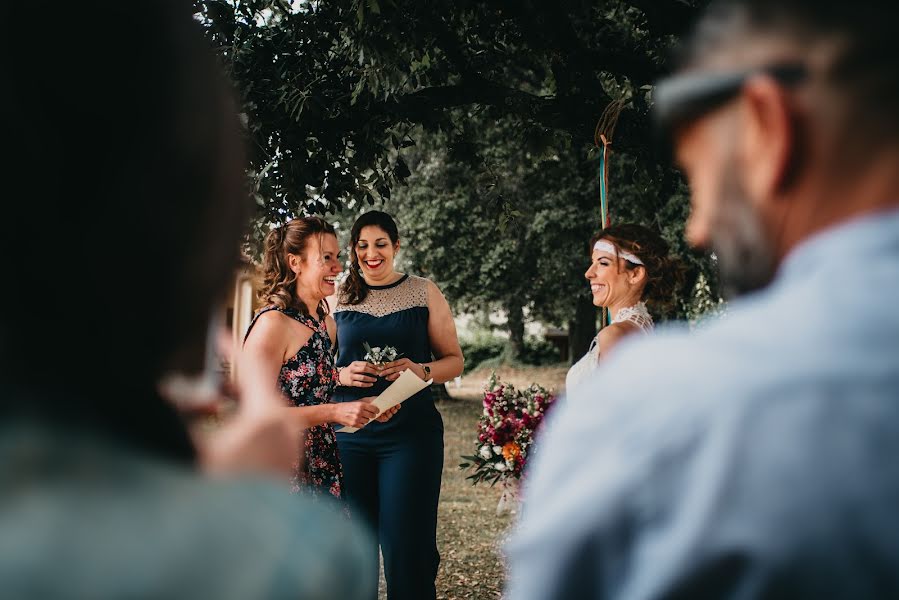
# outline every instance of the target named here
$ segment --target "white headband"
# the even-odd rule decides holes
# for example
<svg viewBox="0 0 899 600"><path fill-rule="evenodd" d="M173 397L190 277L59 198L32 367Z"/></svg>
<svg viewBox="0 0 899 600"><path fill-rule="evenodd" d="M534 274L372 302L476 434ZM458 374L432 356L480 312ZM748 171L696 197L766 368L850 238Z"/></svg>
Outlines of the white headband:
<svg viewBox="0 0 899 600"><path fill-rule="evenodd" d="M634 264L641 265L645 264L637 257L633 254L618 248L612 244L604 240L599 240L594 245L593 250L606 252L617 256Z"/></svg>

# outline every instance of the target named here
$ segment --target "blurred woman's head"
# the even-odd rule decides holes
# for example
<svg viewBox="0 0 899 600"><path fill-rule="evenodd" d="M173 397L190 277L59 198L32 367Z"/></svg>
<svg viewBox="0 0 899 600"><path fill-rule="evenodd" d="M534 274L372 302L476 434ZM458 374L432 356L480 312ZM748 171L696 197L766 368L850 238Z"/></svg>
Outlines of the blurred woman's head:
<svg viewBox="0 0 899 600"><path fill-rule="evenodd" d="M63 420L75 414L91 414L115 424L127 436L129 427L152 429L152 420L141 412L153 402L145 397L163 373L173 369L189 372L201 370L211 307L222 299L239 261L241 239L251 209L243 185L244 164L234 99L189 3L172 0L134 2L90 0L55 5L53 18L42 21L40 37L27 27L10 27L0 39L0 67L5 89L0 97L0 142L5 148L0 168L6 191L0 238L6 262L4 278L20 292L0 294L0 380L31 386L53 380L69 394L87 399L68 403L65 395L48 411ZM33 7L27 3L2 3L0 18L5 23L33 22ZM113 404L104 390L143 390L139 394L120 393ZM130 423L142 417L148 425Z"/></svg>

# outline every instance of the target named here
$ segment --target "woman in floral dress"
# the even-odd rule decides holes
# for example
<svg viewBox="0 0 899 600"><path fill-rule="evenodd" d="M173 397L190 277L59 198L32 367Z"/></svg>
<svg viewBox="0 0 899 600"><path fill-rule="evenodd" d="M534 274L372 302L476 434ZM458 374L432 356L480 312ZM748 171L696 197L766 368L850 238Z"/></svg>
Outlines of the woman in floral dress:
<svg viewBox="0 0 899 600"><path fill-rule="evenodd" d="M284 415L299 429L306 429L294 476L294 490L307 492L317 497L329 495L339 499L343 497L343 477L333 423L360 428L375 418L386 422L395 411L379 414L368 396L351 403L332 403L332 396L338 380L332 350L337 328L328 311L325 298L334 293L334 279L342 270L336 237L333 227L320 218L302 218L293 220L271 231L266 238L263 266L264 283L259 295L265 306L257 312L246 335L239 373L241 387L250 402L255 395L260 404L268 396L279 393L284 396L280 401L288 406Z"/></svg>

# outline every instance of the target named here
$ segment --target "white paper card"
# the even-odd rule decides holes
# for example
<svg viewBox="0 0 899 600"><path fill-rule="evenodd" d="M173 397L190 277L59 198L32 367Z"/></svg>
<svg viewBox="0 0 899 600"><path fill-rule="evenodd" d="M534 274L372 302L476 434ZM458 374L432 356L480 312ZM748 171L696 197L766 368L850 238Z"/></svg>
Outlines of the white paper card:
<svg viewBox="0 0 899 600"><path fill-rule="evenodd" d="M385 390L376 398L372 401L372 405L379 409L379 414L401 403L415 394L432 384L433 380L424 381L414 373L411 369L407 369ZM337 431L343 433L355 433L359 428L345 426Z"/></svg>

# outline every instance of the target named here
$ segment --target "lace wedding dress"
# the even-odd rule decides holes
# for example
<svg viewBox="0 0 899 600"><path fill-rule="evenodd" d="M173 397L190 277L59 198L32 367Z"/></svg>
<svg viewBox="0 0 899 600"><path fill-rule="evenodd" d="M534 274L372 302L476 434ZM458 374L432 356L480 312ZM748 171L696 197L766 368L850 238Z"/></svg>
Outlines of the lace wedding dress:
<svg viewBox="0 0 899 600"><path fill-rule="evenodd" d="M593 340L587 353L569 369L566 378L566 390L569 391L589 378L599 365L600 348L598 346L598 335ZM636 303L636 305L619 310L612 323L629 322L635 325L644 333L650 333L654 326L652 318L643 302Z"/></svg>

